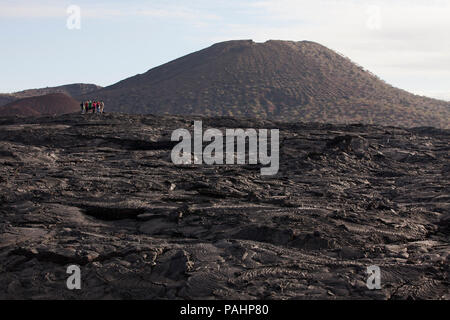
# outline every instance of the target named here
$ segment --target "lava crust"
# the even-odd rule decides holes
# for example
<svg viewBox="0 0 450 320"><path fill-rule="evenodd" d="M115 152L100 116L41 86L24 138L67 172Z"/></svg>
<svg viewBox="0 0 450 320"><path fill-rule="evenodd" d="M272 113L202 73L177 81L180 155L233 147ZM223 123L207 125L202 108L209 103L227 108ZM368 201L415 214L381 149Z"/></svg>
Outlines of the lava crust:
<svg viewBox="0 0 450 320"><path fill-rule="evenodd" d="M449 299L449 238L450 178L449 151L450 131L428 128L405 129L370 125L337 125L275 122L266 120L111 114L91 114L19 119L15 118L0 118L0 298L67 299L428 299ZM172 130L179 128L191 128L195 119L202 119L204 128L280 128L280 170L275 177L260 176L260 167L252 165L195 165L175 166L170 159ZM73 264L81 266L82 289L71 291L66 288L66 267ZM372 265L381 267L381 290L368 290L366 268Z"/></svg>

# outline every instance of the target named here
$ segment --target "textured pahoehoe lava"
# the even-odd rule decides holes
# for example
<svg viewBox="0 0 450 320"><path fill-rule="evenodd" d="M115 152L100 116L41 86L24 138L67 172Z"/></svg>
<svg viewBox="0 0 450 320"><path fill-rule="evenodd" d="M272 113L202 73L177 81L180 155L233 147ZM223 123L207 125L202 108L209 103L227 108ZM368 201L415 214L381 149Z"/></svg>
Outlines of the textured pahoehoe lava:
<svg viewBox="0 0 450 320"><path fill-rule="evenodd" d="M419 298L448 299L449 251L449 131L429 128L405 129L372 125L340 125L293 123L279 123L267 120L169 116L145 116L118 114L95 115L90 114L21 119L12 118L0 120L0 298L69 299L77 298L144 299L180 298L185 299L303 299L307 298L398 299ZM173 129L191 127L194 119L201 119L205 128L280 128L280 171L275 177L261 177L258 167L248 165L238 166L174 166L170 160L170 135ZM83 291L71 291L66 288L66 267L72 264L81 265ZM366 268L371 265L379 265L382 272L382 290L369 291L366 286Z"/></svg>

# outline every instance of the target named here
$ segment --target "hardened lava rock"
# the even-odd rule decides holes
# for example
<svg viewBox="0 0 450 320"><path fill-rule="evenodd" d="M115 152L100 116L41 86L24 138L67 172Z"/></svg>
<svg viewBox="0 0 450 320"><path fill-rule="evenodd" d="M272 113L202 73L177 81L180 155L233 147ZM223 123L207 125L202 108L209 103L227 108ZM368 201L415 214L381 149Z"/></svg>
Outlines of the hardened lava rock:
<svg viewBox="0 0 450 320"><path fill-rule="evenodd" d="M96 114L36 118L0 118L0 298L9 299L449 299L449 233L450 185L449 172L450 131L430 128L406 129L367 125L334 125L302 123L280 123L262 120L111 114ZM261 176L260 165L174 165L170 160L172 131L179 128L191 130L194 120L203 120L203 128L278 128L280 132L280 169L276 176ZM68 290L66 268L77 264L81 271L81 290ZM369 290L367 269L377 265L381 271L381 290Z"/></svg>

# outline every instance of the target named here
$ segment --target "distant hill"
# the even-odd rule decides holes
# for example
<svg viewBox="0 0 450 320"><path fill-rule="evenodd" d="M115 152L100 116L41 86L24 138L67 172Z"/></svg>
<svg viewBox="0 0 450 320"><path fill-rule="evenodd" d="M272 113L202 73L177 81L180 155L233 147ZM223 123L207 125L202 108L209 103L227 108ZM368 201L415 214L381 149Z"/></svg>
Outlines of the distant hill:
<svg viewBox="0 0 450 320"><path fill-rule="evenodd" d="M17 100L30 97L41 96L54 93L63 93L72 97L76 98L82 95L92 92L101 88L103 88L94 84L90 84L76 83L78 84L61 85L63 86L41 88L37 89L31 89L17 92L9 94L0 94L0 106L2 106Z"/></svg>
<svg viewBox="0 0 450 320"><path fill-rule="evenodd" d="M0 107L0 116L29 116L52 115L58 115L76 112L80 111L79 103L71 97L62 93L47 94L49 95L38 96L20 99Z"/></svg>
<svg viewBox="0 0 450 320"><path fill-rule="evenodd" d="M177 114L199 114L208 116L223 115L296 121L312 121L338 123L357 122L410 127L415 126L432 126L446 128L450 127L450 103L415 95L393 87L345 57L317 43L306 41L299 42L283 41L268 41L264 43L256 43L250 40L238 40L219 43L205 49L180 58L145 72L96 91L92 95L86 94L81 97L103 99L106 104L106 110L130 113Z"/></svg>
<svg viewBox="0 0 450 320"><path fill-rule="evenodd" d="M12 102L18 99L13 95L11 94L0 94L0 106L2 106Z"/></svg>

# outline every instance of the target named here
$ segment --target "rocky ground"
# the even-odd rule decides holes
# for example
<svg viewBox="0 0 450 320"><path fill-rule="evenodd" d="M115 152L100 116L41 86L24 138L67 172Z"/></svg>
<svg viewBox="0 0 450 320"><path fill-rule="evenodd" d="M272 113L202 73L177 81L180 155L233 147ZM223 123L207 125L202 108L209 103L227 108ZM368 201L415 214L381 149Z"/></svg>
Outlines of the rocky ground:
<svg viewBox="0 0 450 320"><path fill-rule="evenodd" d="M275 177L262 177L258 166L174 166L170 160L172 129L192 127L194 118L88 114L32 119L0 119L0 298L67 299L109 298L114 299L362 299L449 299L450 131L427 128L416 129L355 125L292 124L219 118L202 119L204 128L279 128L281 140L280 171ZM66 267L73 264L80 265L82 274L82 290L69 291L66 287ZM366 268L377 264L381 269L381 290L368 290Z"/></svg>

